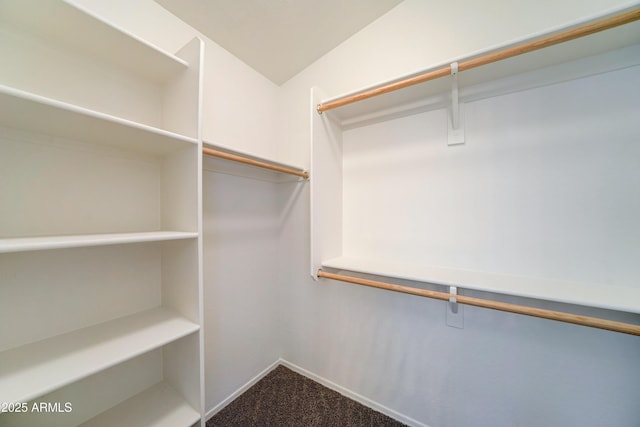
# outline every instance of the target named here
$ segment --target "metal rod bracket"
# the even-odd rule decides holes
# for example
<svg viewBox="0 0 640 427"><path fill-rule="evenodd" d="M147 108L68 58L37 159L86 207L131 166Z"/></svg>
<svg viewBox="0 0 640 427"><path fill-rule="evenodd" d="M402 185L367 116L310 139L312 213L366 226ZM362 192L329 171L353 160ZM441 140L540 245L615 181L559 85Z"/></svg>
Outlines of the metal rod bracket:
<svg viewBox="0 0 640 427"><path fill-rule="evenodd" d="M459 101L458 76L458 63L453 61L450 65L452 79L451 84L451 102L448 117L448 145L452 145L463 144L465 141L465 135L463 119L463 106Z"/></svg>
<svg viewBox="0 0 640 427"><path fill-rule="evenodd" d="M458 311L458 303L456 298L457 292L457 287L453 286L449 286L449 292L450 296L449 301L450 308L453 313L457 313Z"/></svg>
<svg viewBox="0 0 640 427"><path fill-rule="evenodd" d="M459 303L457 298L458 294L458 290L456 286L449 286L449 297L447 305L446 316L446 324L451 327L462 329L464 328L464 305Z"/></svg>

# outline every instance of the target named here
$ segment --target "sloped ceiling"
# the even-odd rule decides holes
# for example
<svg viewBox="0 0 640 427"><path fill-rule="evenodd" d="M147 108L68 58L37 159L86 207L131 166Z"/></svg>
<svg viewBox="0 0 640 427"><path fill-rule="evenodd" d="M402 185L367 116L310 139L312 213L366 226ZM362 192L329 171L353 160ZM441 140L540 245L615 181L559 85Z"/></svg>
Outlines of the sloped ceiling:
<svg viewBox="0 0 640 427"><path fill-rule="evenodd" d="M397 5L403 0L154 0L159 4L242 60L250 66L278 85L282 84L320 57Z"/></svg>

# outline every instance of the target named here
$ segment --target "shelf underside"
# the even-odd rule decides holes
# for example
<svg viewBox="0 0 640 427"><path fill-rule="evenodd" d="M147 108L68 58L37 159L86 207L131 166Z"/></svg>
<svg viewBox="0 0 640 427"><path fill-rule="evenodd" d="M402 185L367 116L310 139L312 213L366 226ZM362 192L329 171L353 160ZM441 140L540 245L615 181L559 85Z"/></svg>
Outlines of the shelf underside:
<svg viewBox="0 0 640 427"><path fill-rule="evenodd" d="M26 402L93 374L157 348L198 331L200 326L164 308L156 308L144 312L92 326L5 351L0 354L0 402Z"/></svg>
<svg viewBox="0 0 640 427"><path fill-rule="evenodd" d="M517 276L423 265L412 265L378 259L363 259L347 257L340 257L321 262L323 268L348 271L447 286L455 286L460 288L565 303L635 313L640 313L640 289L599 284L579 283L546 278Z"/></svg>

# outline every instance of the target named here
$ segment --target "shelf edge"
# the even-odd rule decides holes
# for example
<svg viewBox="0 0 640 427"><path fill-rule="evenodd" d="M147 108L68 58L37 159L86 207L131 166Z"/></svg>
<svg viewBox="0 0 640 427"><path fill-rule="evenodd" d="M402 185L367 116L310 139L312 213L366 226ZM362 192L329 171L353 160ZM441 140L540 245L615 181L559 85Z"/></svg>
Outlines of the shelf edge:
<svg viewBox="0 0 640 427"><path fill-rule="evenodd" d="M433 266L421 267L379 260L369 260L345 257L340 257L322 261L322 267L337 270L344 270L353 272L420 282L443 286L454 286L464 289L549 301L624 312L640 314L640 306L632 303L640 300L640 289L636 289L611 285L607 287L607 294L613 294L619 297L617 301L603 302L596 298L591 299L586 296L584 291L597 292L601 290L598 284L574 282L563 280L501 274L459 269L453 269ZM564 291L555 295L535 289L535 284L545 284L545 286L562 286ZM507 282L520 283L520 286L511 288L494 285L501 282ZM522 282L528 284L523 287Z"/></svg>
<svg viewBox="0 0 640 427"><path fill-rule="evenodd" d="M0 238L0 253L10 253L41 250L60 249L125 244L165 241L185 239L193 239L198 237L198 232L160 231L158 232L116 233L90 234L67 235L36 237L4 238Z"/></svg>

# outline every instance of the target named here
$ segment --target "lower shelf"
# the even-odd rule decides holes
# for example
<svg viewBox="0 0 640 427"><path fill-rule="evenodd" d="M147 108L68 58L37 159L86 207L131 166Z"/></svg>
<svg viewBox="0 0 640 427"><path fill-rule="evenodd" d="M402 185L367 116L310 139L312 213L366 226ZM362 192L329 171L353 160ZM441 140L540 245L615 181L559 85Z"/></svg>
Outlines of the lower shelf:
<svg viewBox="0 0 640 427"><path fill-rule="evenodd" d="M162 426L173 427L189 427L200 420L200 414L185 401L182 396L165 383L159 383L139 394L83 423L81 427L109 427L113 426L126 427L150 426L158 427Z"/></svg>
<svg viewBox="0 0 640 427"><path fill-rule="evenodd" d="M517 276L475 271L437 267L425 265L411 265L381 260L341 257L322 261L321 267L389 277L447 286L452 286L481 291L580 305L634 313L640 313L640 288L621 287L602 284L579 283L545 278Z"/></svg>
<svg viewBox="0 0 640 427"><path fill-rule="evenodd" d="M0 402L26 402L98 372L198 331L198 325L165 308L156 308L144 312L114 320L8 350L0 353Z"/></svg>

